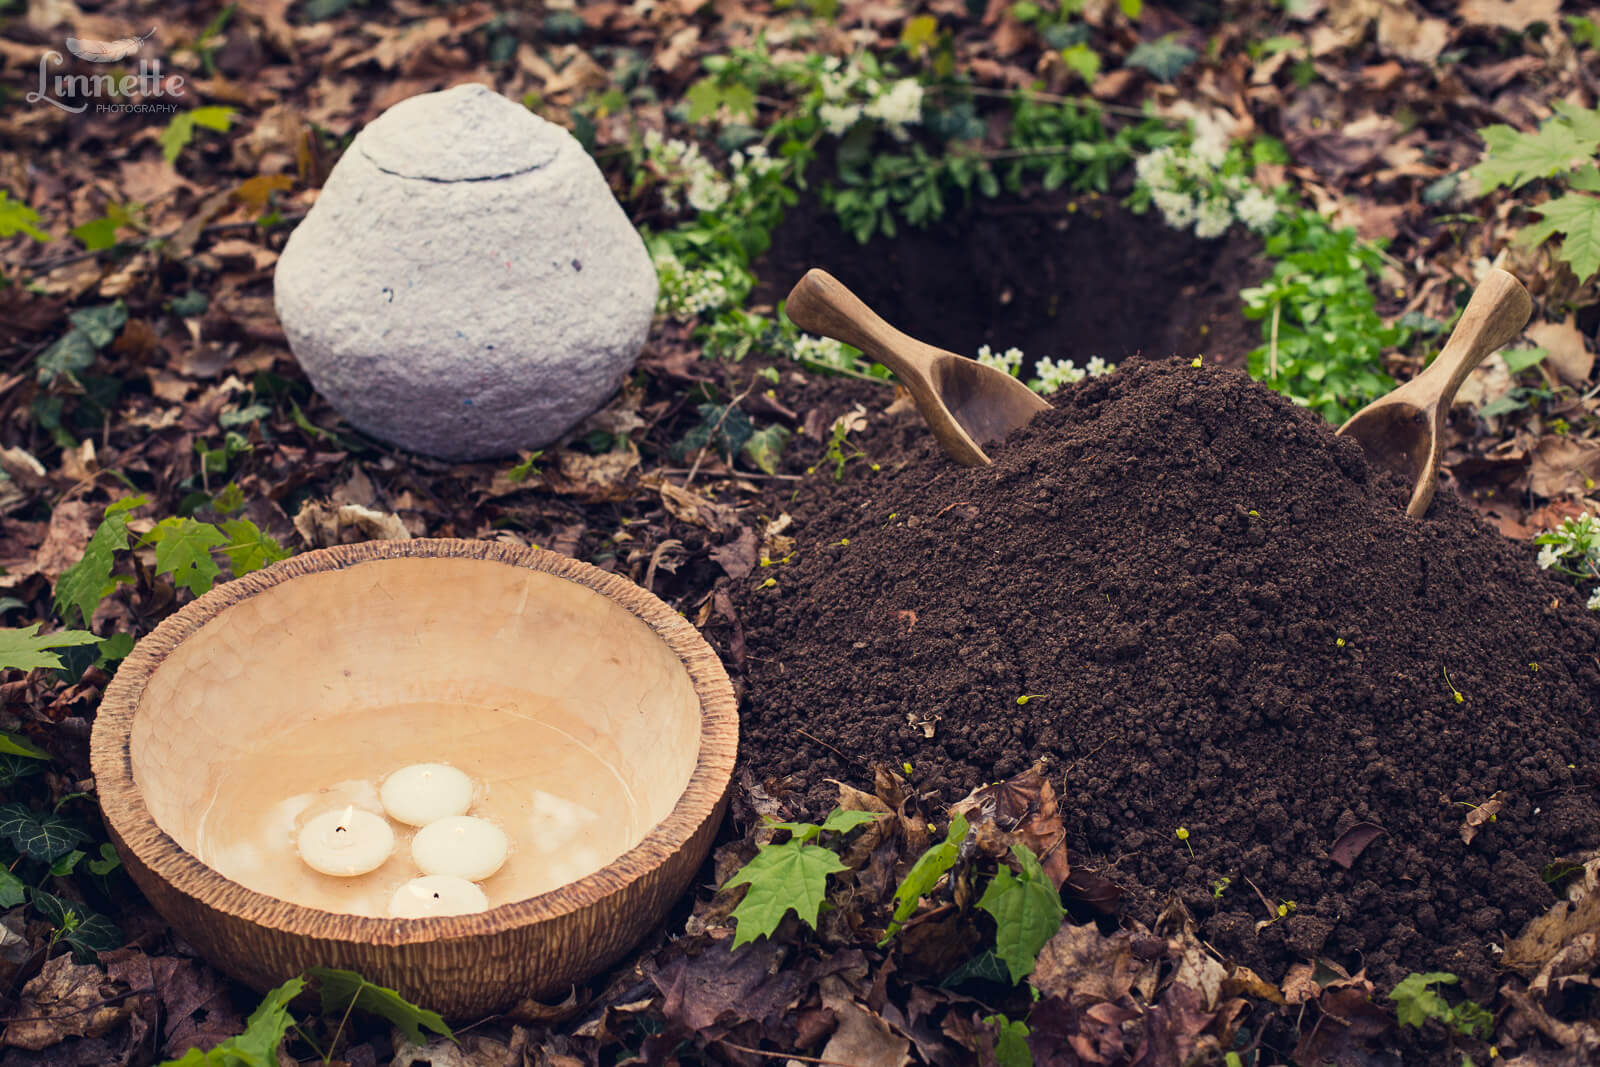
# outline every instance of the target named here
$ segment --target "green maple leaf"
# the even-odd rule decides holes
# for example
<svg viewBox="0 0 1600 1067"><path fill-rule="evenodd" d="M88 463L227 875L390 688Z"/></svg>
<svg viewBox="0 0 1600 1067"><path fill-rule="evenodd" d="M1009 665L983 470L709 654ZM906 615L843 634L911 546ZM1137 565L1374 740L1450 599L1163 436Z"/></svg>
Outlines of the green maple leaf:
<svg viewBox="0 0 1600 1067"><path fill-rule="evenodd" d="M145 539L156 546L156 575L171 574L176 585L188 589L197 596L209 591L221 568L211 557L211 550L229 543L229 538L214 526L191 518L173 517L161 520Z"/></svg>
<svg viewBox="0 0 1600 1067"><path fill-rule="evenodd" d="M1543 217L1540 222L1527 227L1516 236L1519 243L1539 245L1559 231L1564 237L1557 253L1558 257L1568 263L1581 284L1600 270L1600 197L1571 192L1532 208Z"/></svg>
<svg viewBox="0 0 1600 1067"><path fill-rule="evenodd" d="M259 529L252 521L245 519L232 519L221 522L221 529L227 535L228 543L222 547L222 551L229 561L232 572L237 577L289 557L290 552L282 547L276 540Z"/></svg>
<svg viewBox="0 0 1600 1067"><path fill-rule="evenodd" d="M147 498L140 494L114 502L106 508L102 521L86 545L84 555L80 561L61 573L56 582L55 605L58 615L69 621L68 608L76 608L81 622L88 624L98 603L112 587L111 577L115 561L115 551L128 549L127 512L144 504Z"/></svg>
<svg viewBox="0 0 1600 1067"><path fill-rule="evenodd" d="M163 1063L160 1067L279 1067L278 1050L294 1021L288 1010L289 1003L302 992L306 984L305 979L297 977L268 992L256 1010L250 1015L244 1033L227 1039L208 1051L191 1048L181 1058Z"/></svg>
<svg viewBox="0 0 1600 1067"><path fill-rule="evenodd" d="M914 863L897 888L894 895L896 905L892 920L879 945L887 943L914 912L920 899L933 889L937 882L954 864L959 854L959 849L970 829L964 816L956 814L952 819L943 842L929 847Z"/></svg>
<svg viewBox="0 0 1600 1067"><path fill-rule="evenodd" d="M1065 913L1058 891L1043 870L1034 854L1026 846L1014 844L1011 851L1022 869L1020 877L1005 866L1001 867L978 903L978 907L988 912L996 921L996 955L1005 963L1014 983L1022 981L1033 970L1039 951L1059 929Z"/></svg>
<svg viewBox="0 0 1600 1067"><path fill-rule="evenodd" d="M782 844L763 846L754 858L730 878L723 888L728 889L747 884L750 888L732 914L736 924L736 932L732 948L771 934L791 909L813 929L825 898L827 875L848 870L836 854L826 848L792 839Z"/></svg>
<svg viewBox="0 0 1600 1067"><path fill-rule="evenodd" d="M1027 1036L1031 1030L1023 1020L1012 1020L1002 1013L984 1017L983 1021L996 1027L997 1032L994 1051L996 1063L1001 1067L1034 1067L1034 1060L1027 1044Z"/></svg>
<svg viewBox="0 0 1600 1067"><path fill-rule="evenodd" d="M53 862L73 850L75 846L88 841L90 836L75 824L62 816L36 812L19 803L0 804L0 835L9 839L15 848L29 858L48 863Z"/></svg>
<svg viewBox="0 0 1600 1067"><path fill-rule="evenodd" d="M1470 171L1484 193L1503 185L1514 189L1536 179L1547 178L1582 165L1591 159L1600 143L1600 115L1567 106L1558 106L1556 115L1542 123L1537 133L1526 133L1504 124L1490 125L1479 132L1485 142L1485 159Z"/></svg>
<svg viewBox="0 0 1600 1067"><path fill-rule="evenodd" d="M0 629L0 669L11 668L26 670L41 668L59 669L62 665L60 658L48 649L97 643L100 639L91 632L76 630L68 630L39 635L40 623L35 623L23 629ZM0 751L20 752L6 747L0 739Z"/></svg>
<svg viewBox="0 0 1600 1067"><path fill-rule="evenodd" d="M425 1044L422 1028L455 1041L453 1034L438 1013L418 1007L392 989L371 983L358 973L330 968L314 967L306 973L317 980L321 996L322 1012L326 1015L341 1015L351 1008L383 1018L402 1030L414 1045Z"/></svg>

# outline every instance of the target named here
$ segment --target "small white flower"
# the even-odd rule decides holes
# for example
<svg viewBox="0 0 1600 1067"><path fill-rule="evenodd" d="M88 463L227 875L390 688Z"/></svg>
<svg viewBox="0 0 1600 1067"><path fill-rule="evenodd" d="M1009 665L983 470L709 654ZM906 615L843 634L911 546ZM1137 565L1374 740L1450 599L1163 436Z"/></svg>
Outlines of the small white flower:
<svg viewBox="0 0 1600 1067"><path fill-rule="evenodd" d="M1193 197L1187 193L1165 190L1154 190L1152 194L1153 201L1161 212L1168 225L1176 229L1187 229L1196 219L1196 205Z"/></svg>
<svg viewBox="0 0 1600 1067"><path fill-rule="evenodd" d="M1170 147L1163 147L1139 157L1135 164L1136 176L1154 190L1174 188L1174 177L1173 170L1174 150Z"/></svg>
<svg viewBox="0 0 1600 1067"><path fill-rule="evenodd" d="M1225 233L1233 222L1234 216L1232 206L1223 198L1207 198L1199 208L1195 225L1196 236L1203 238L1211 238L1218 237Z"/></svg>
<svg viewBox="0 0 1600 1067"><path fill-rule="evenodd" d="M1116 371L1116 364L1109 363L1101 357L1093 356L1088 360L1085 368L1089 377L1100 377Z"/></svg>
<svg viewBox="0 0 1600 1067"><path fill-rule="evenodd" d="M1231 145L1230 126L1214 112L1201 112L1193 121L1195 136L1191 151L1194 158L1213 170L1220 168Z"/></svg>
<svg viewBox="0 0 1600 1067"><path fill-rule="evenodd" d="M1024 354L1019 348L1011 347L1001 354L996 355L986 343L978 349L977 360L981 364L1001 370L1010 375L1015 376L1019 373Z"/></svg>
<svg viewBox="0 0 1600 1067"><path fill-rule="evenodd" d="M1547 570L1559 560L1561 552L1557 546L1552 544L1543 545L1538 553L1537 562L1540 569Z"/></svg>
<svg viewBox="0 0 1600 1067"><path fill-rule="evenodd" d="M1044 357L1037 362L1036 367L1039 377L1029 384L1035 391L1045 394L1054 393L1064 385L1082 381L1087 375L1086 370L1077 367L1072 360L1057 361L1049 357Z"/></svg>
<svg viewBox="0 0 1600 1067"><path fill-rule="evenodd" d="M1596 611L1600 611L1600 587L1597 587L1586 604L1588 610Z"/></svg>
<svg viewBox="0 0 1600 1067"><path fill-rule="evenodd" d="M1262 232L1271 227L1279 215L1278 205L1274 199L1255 186L1250 186L1234 205L1236 216L1253 232Z"/></svg>
<svg viewBox="0 0 1600 1067"><path fill-rule="evenodd" d="M843 136L862 117L862 109L858 104L841 105L830 103L822 103L818 109L818 116L829 133L835 136Z"/></svg>
<svg viewBox="0 0 1600 1067"><path fill-rule="evenodd" d="M924 88L914 79L907 78L898 81L884 93L871 101L865 108L865 114L893 125L902 125L914 124L920 121Z"/></svg>

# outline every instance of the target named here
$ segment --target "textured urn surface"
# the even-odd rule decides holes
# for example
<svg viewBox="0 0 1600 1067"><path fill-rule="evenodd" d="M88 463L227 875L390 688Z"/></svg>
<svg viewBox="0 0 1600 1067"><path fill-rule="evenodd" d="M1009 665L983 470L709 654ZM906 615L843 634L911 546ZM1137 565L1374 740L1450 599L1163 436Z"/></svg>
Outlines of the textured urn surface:
<svg viewBox="0 0 1600 1067"><path fill-rule="evenodd" d="M275 271L275 306L294 354L319 392L356 427L401 447L446 459L483 459L550 443L599 407L628 371L646 338L657 294L657 279L647 251L591 158L571 134L479 84L407 98L363 128L333 170L315 205L290 236Z"/></svg>
<svg viewBox="0 0 1600 1067"><path fill-rule="evenodd" d="M491 1012L529 996L557 995L616 960L663 917L703 861L721 818L737 744L736 700L720 663L694 628L662 602L626 580L552 553L488 542L417 540L366 543L311 552L218 587L166 620L134 649L109 687L94 727L91 758L106 822L131 876L161 914L219 968L262 990L318 964L353 969L455 1019ZM662 816L640 843L601 870L548 893L467 916L406 920L341 915L279 900L231 882L193 854L208 781L262 737L318 718L423 692L466 694L466 699L514 699L517 689L543 697L580 698L616 737L616 756L645 784L641 802Z"/></svg>

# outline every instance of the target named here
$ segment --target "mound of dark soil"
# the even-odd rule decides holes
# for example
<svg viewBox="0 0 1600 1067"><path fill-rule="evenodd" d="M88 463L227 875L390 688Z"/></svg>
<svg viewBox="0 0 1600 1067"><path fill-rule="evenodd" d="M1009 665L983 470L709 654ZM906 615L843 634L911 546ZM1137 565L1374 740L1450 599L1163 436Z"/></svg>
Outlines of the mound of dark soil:
<svg viewBox="0 0 1600 1067"><path fill-rule="evenodd" d="M1164 360L1070 388L1053 398L1057 406L992 450L993 468L959 470L926 444L901 470L852 478L829 507L803 525L792 561L757 571L742 593L749 679L743 760L760 776L789 777L822 809L834 796L824 778L860 775L848 760L911 762L914 784L950 799L1044 759L1069 821L1069 847L1130 888L1136 914L1178 893L1202 919L1211 943L1278 978L1294 960L1324 954L1390 983L1411 970L1450 969L1478 988L1493 975L1491 949L1555 900L1540 871L1555 858L1600 845L1595 716L1600 703L1600 626L1569 587L1538 571L1526 546L1509 543L1442 490L1424 522L1403 516L1408 490L1316 418L1241 376ZM1467 813L1499 793L1504 805L1468 845L1460 833ZM1257 930L1268 909L1293 900L1289 917ZM1383 832L1356 851L1364 823Z"/></svg>

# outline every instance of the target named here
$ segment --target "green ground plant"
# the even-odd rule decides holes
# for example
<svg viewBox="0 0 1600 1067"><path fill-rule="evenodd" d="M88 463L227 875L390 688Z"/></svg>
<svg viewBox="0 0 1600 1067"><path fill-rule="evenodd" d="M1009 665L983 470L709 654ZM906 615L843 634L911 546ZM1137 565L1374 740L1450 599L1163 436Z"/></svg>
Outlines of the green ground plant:
<svg viewBox="0 0 1600 1067"><path fill-rule="evenodd" d="M1264 344L1248 353L1250 375L1333 421L1340 422L1360 406L1393 388L1394 381L1383 369L1382 352L1404 345L1414 332L1408 324L1386 324L1377 312L1373 285L1382 265L1381 251L1359 240L1353 228L1335 229L1322 216L1307 208L1291 213L1265 243L1267 255L1276 260L1272 274L1260 285L1242 290L1246 317L1263 321Z"/></svg>
<svg viewBox="0 0 1600 1067"><path fill-rule="evenodd" d="M878 818L872 812L834 809L821 824L778 822L771 829L789 832L788 840L761 846L755 857L725 882L723 888L750 887L732 914L736 928L732 948L772 934L791 910L804 923L814 929L826 896L827 876L848 870L833 850L817 842L823 833L840 840L850 831Z"/></svg>
<svg viewBox="0 0 1600 1067"><path fill-rule="evenodd" d="M1494 1017L1488 1010L1473 1001L1467 1000L1451 1005L1433 987L1458 984L1457 975L1446 972L1413 973L1397 984L1387 997L1394 1003L1398 1020L1403 1026L1421 1027L1430 1020L1436 1020L1463 1036L1487 1038L1492 1029Z"/></svg>
<svg viewBox="0 0 1600 1067"><path fill-rule="evenodd" d="M371 982L355 972L317 966L269 991L247 1020L245 1030L205 1051L192 1047L182 1057L164 1062L160 1067L279 1067L284 1042L292 1029L326 1067L336 1062L335 1055L353 1012L374 1016L392 1023L413 1046L426 1044L426 1031L454 1042L456 1037L438 1013L418 1007L394 990ZM309 985L313 984L321 1001L319 1014L296 1021L290 1005ZM324 1047L310 1035L313 1021L337 1021Z"/></svg>

